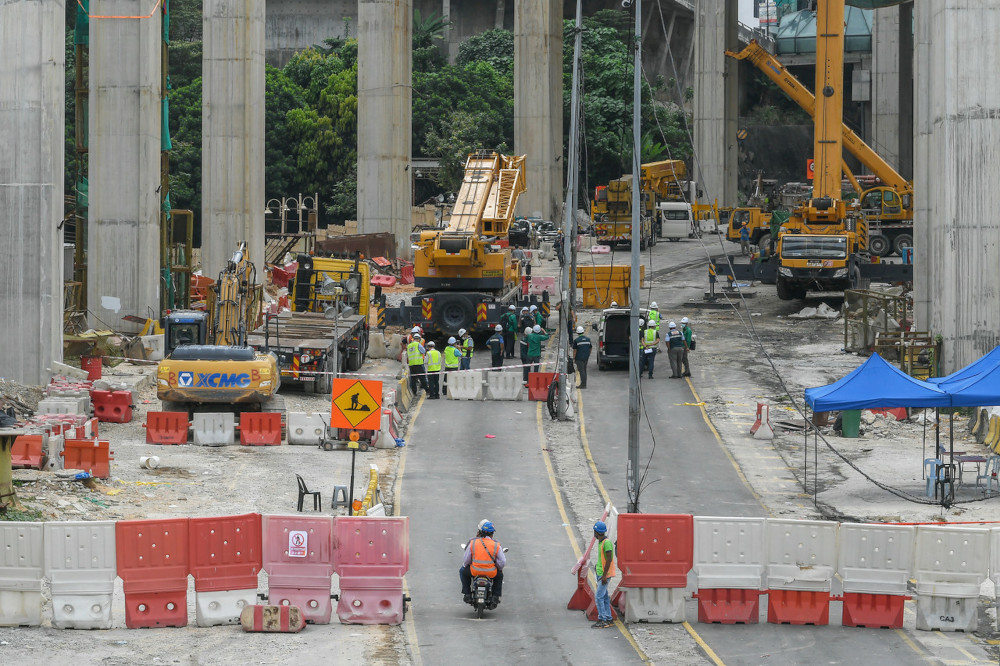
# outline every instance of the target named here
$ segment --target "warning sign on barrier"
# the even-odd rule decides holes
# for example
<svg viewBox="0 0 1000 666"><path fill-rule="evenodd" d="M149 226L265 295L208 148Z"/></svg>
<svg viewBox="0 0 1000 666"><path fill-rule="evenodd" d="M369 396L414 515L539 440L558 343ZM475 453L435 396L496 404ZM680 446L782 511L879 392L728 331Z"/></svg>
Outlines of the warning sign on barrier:
<svg viewBox="0 0 1000 666"><path fill-rule="evenodd" d="M304 531L289 531L288 557L306 557L308 549L308 533Z"/></svg>
<svg viewBox="0 0 1000 666"><path fill-rule="evenodd" d="M382 399L382 385L381 381L335 378L332 384L332 403L330 427L339 428L378 430L380 426Z"/></svg>

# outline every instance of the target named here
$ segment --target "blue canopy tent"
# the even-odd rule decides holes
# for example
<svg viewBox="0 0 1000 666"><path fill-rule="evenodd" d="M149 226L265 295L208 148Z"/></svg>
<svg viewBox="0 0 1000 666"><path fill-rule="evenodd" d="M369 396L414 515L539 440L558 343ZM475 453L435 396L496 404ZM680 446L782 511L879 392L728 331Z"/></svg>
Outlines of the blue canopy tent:
<svg viewBox="0 0 1000 666"><path fill-rule="evenodd" d="M887 362L876 352L851 373L828 385L806 389L804 399L813 412L902 407L950 407L952 398L946 391L932 384L913 378ZM814 465L816 480L814 484L814 502L818 489L818 442L814 442ZM808 478L808 427L805 433L804 489ZM818 431L814 429L814 437L818 439Z"/></svg>
<svg viewBox="0 0 1000 666"><path fill-rule="evenodd" d="M912 377L886 362L877 352L870 357L860 366L836 382L825 386L805 389L805 402L815 412L842 410L901 407L951 407L951 397L941 388Z"/></svg>
<svg viewBox="0 0 1000 666"><path fill-rule="evenodd" d="M959 370L949 375L942 377L931 378L926 381L938 385L946 384L951 385L968 379L972 377L991 370L998 364L1000 364L1000 346L997 346L991 351L979 359Z"/></svg>
<svg viewBox="0 0 1000 666"><path fill-rule="evenodd" d="M980 372L955 379L946 378L937 385L951 395L952 406L959 407L975 407L1000 404L1000 359L993 362L991 367L985 368L978 362L972 364L983 368ZM950 377L964 373L959 371Z"/></svg>

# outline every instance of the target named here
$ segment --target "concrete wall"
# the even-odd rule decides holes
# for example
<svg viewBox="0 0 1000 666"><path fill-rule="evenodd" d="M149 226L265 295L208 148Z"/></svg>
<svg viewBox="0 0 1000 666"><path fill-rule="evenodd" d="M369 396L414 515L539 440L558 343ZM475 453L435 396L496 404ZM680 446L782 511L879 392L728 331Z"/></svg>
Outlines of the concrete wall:
<svg viewBox="0 0 1000 666"><path fill-rule="evenodd" d="M313 45L322 45L325 38L357 37L358 0L344 1L316 0L268 0L266 4L265 45L268 63L282 68L295 53Z"/></svg>
<svg viewBox="0 0 1000 666"><path fill-rule="evenodd" d="M519 199L517 208L518 214L529 215L539 212L544 219L554 220L561 203L563 185L562 132L563 116L562 79L562 3L557 0L521 0L515 4L514 28L515 57L514 82L515 91L514 150L516 154L526 154L526 174L527 190Z"/></svg>
<svg viewBox="0 0 1000 666"><path fill-rule="evenodd" d="M1000 8L994 0L943 0L915 6L916 38L915 89L930 92L916 97L915 182L915 315L917 330L928 330L943 337L943 371L949 374L1000 344L1000 223L997 216L1000 205L1000 88L997 84L996 63L1000 61L1000 44L997 40L975 37L1000 34Z"/></svg>
<svg viewBox="0 0 1000 666"><path fill-rule="evenodd" d="M202 270L208 277L216 277L242 240L248 241L251 261L255 264L261 280L264 266L264 102L264 8L262 3L239 0L204 0L202 206Z"/></svg>
<svg viewBox="0 0 1000 666"><path fill-rule="evenodd" d="M393 232L397 240L397 256L407 258L411 256L409 234L411 229L410 216L412 193L409 166L411 161L412 57L412 5L410 0L359 0L358 135L358 209L359 233Z"/></svg>
<svg viewBox="0 0 1000 666"><path fill-rule="evenodd" d="M718 200L720 204L737 201L737 140L736 136L738 115L737 92L737 62L724 56L725 49L738 50L737 41L736 0L698 0L695 9L694 82L694 140L698 162L695 166L695 178L700 181L707 201Z"/></svg>
<svg viewBox="0 0 1000 666"><path fill-rule="evenodd" d="M28 384L45 384L48 374L46 370L53 360L62 361L63 260L62 233L57 230L63 215L64 135L65 0L0 0L0 267L0 376Z"/></svg>
<svg viewBox="0 0 1000 666"><path fill-rule="evenodd" d="M145 19L91 19L90 28L88 291L90 326L136 332L136 326L121 320L124 315L146 316L159 311L159 251L161 115L161 20L158 12ZM144 0L91 0L90 11L93 16L140 15L149 13L149 3Z"/></svg>

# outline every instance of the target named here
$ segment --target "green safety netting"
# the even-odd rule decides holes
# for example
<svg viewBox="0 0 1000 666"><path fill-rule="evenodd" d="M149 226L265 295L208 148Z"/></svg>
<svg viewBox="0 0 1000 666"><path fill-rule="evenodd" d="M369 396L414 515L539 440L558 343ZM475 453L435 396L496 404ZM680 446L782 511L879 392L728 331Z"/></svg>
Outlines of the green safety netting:
<svg viewBox="0 0 1000 666"><path fill-rule="evenodd" d="M77 8L74 34L75 44L80 45L89 45L89 0L77 0Z"/></svg>

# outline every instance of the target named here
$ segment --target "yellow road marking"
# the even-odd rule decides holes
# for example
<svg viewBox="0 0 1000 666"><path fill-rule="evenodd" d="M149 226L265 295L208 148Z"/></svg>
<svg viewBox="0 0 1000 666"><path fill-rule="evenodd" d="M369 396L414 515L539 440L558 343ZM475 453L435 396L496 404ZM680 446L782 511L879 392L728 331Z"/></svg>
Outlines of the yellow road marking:
<svg viewBox="0 0 1000 666"><path fill-rule="evenodd" d="M398 466L393 490L394 508L393 515L402 515L402 500L401 489L403 476L405 469L408 447L403 447ZM406 617L406 634L414 664L420 666L422 663L416 631L413 611L412 607ZM423 394L417 404L410 422L410 428L414 427L427 394ZM403 591L405 596L409 596L408 584L404 576L403 583Z"/></svg>
<svg viewBox="0 0 1000 666"><path fill-rule="evenodd" d="M579 416L580 432L585 455L593 475L596 485L606 505L611 501L600 476L590 450L588 438L586 432L583 403L582 396L579 389L577 389L577 408Z"/></svg>
<svg viewBox="0 0 1000 666"><path fill-rule="evenodd" d="M536 419L539 436L539 442L550 484L553 493L570 542L577 559L581 558L583 554L575 533L572 528L558 485L549 453L546 449L546 441L543 422L542 403L537 402ZM630 644L644 664L653 664L624 625L620 620L615 622L615 626ZM585 450L587 458L603 497L608 502L608 495L601 482L585 439L584 440ZM580 415L581 433L585 432L583 423L582 402L578 391L578 398L577 407Z"/></svg>
<svg viewBox="0 0 1000 666"><path fill-rule="evenodd" d="M724 663L692 627L686 620L683 625L698 645L703 649L710 660L718 666L725 666Z"/></svg>

